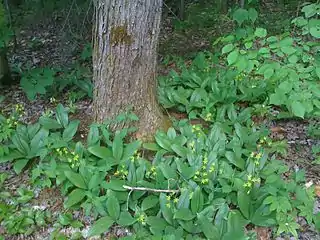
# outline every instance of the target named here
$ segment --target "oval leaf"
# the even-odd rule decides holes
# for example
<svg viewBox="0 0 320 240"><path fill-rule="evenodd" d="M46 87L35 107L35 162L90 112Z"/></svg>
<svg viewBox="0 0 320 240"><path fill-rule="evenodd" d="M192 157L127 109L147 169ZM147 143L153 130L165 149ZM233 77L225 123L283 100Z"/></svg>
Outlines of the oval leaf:
<svg viewBox="0 0 320 240"><path fill-rule="evenodd" d="M104 216L95 222L88 233L89 237L99 235L103 233L108 231L109 228L113 225L114 221L108 216Z"/></svg>

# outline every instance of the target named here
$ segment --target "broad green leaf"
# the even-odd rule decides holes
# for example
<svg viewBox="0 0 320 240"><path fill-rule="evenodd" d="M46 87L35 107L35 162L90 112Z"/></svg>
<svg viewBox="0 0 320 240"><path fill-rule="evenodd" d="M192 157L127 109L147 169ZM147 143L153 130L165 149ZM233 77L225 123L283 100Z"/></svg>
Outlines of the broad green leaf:
<svg viewBox="0 0 320 240"><path fill-rule="evenodd" d="M141 206L141 210L144 211L145 211L154 207L159 203L159 197L154 195L149 195L149 196L143 199Z"/></svg>
<svg viewBox="0 0 320 240"><path fill-rule="evenodd" d="M87 189L87 186L82 176L78 173L76 173L72 171L65 171L65 175L72 184L79 188L86 189Z"/></svg>
<svg viewBox="0 0 320 240"><path fill-rule="evenodd" d="M251 199L249 195L244 191L238 191L237 197L238 205L241 211L241 212L245 218L249 219L250 217L250 207L252 203L251 204Z"/></svg>
<svg viewBox="0 0 320 240"><path fill-rule="evenodd" d="M181 157L184 158L186 157L188 153L188 149L187 148L176 144L172 144L171 148L172 148L173 151Z"/></svg>
<svg viewBox="0 0 320 240"><path fill-rule="evenodd" d="M197 186L193 193L191 201L191 209L193 214L195 214L201 212L203 209L204 200L202 192L200 187L198 186Z"/></svg>
<svg viewBox="0 0 320 240"><path fill-rule="evenodd" d="M310 33L313 37L318 38L320 38L320 32L319 27L311 27L310 29Z"/></svg>
<svg viewBox="0 0 320 240"><path fill-rule="evenodd" d="M162 230L166 230L165 229L168 225L166 221L162 218L153 216L148 216L146 220L147 224L151 226L152 227Z"/></svg>
<svg viewBox="0 0 320 240"><path fill-rule="evenodd" d="M297 101L293 101L291 104L292 113L296 116L301 118L305 118L304 117L306 110L304 106L301 102Z"/></svg>
<svg viewBox="0 0 320 240"><path fill-rule="evenodd" d="M176 169L169 165L164 163L161 163L159 166L159 167L161 170L163 174L166 179L176 179L177 177Z"/></svg>
<svg viewBox="0 0 320 240"><path fill-rule="evenodd" d="M62 125L58 122L55 120L45 116L41 116L39 119L39 123L45 128L49 130L54 129L58 129L62 128Z"/></svg>
<svg viewBox="0 0 320 240"><path fill-rule="evenodd" d="M56 118L59 123L65 128L67 127L69 119L68 118L68 114L67 110L63 107L63 105L59 103L56 109Z"/></svg>
<svg viewBox="0 0 320 240"><path fill-rule="evenodd" d="M274 69L273 68L269 68L265 70L267 71L264 72L264 77L265 79L269 79L273 76L274 72Z"/></svg>
<svg viewBox="0 0 320 240"><path fill-rule="evenodd" d="M112 195L108 197L107 202L106 204L108 213L111 218L115 221L119 218L120 212L120 205L118 199L114 196Z"/></svg>
<svg viewBox="0 0 320 240"><path fill-rule="evenodd" d="M320 79L320 67L316 67L315 70L316 73L319 79Z"/></svg>
<svg viewBox="0 0 320 240"><path fill-rule="evenodd" d="M233 210L229 212L228 219L228 231L236 232L241 233L244 231L246 224L247 226L248 220L244 219L244 218L241 213L237 210Z"/></svg>
<svg viewBox="0 0 320 240"><path fill-rule="evenodd" d="M233 20L234 20L240 25L242 25L243 22L247 20L248 20L249 14L247 10L240 8L236 10L233 14Z"/></svg>
<svg viewBox="0 0 320 240"><path fill-rule="evenodd" d="M232 65L233 64L237 61L239 55L239 51L240 50L236 49L234 50L228 54L227 58L228 64L228 65Z"/></svg>
<svg viewBox="0 0 320 240"><path fill-rule="evenodd" d="M136 141L134 141L126 145L123 152L122 160L126 160L130 158L130 157L134 155L134 154L141 146L142 142L138 140Z"/></svg>
<svg viewBox="0 0 320 240"><path fill-rule="evenodd" d="M115 135L112 147L112 151L114 158L118 161L120 161L122 157L123 153L123 140L119 131L117 131Z"/></svg>
<svg viewBox="0 0 320 240"><path fill-rule="evenodd" d="M74 205L78 203L84 199L86 195L86 192L84 190L77 188L76 188L67 196L67 200L65 201L64 206L65 208L69 208Z"/></svg>
<svg viewBox="0 0 320 240"><path fill-rule="evenodd" d="M161 150L161 149L158 144L154 143L144 143L143 146L143 148L151 151L156 151L156 152Z"/></svg>
<svg viewBox="0 0 320 240"><path fill-rule="evenodd" d="M29 159L19 159L15 161L13 167L14 170L16 174L20 174L21 172L22 171L29 161Z"/></svg>
<svg viewBox="0 0 320 240"><path fill-rule="evenodd" d="M237 157L235 153L230 151L228 151L225 153L225 157L229 160L228 161L242 170L243 170L245 166L245 162L241 157Z"/></svg>
<svg viewBox="0 0 320 240"><path fill-rule="evenodd" d="M254 35L259 38L263 38L267 36L267 30L263 28L256 28Z"/></svg>
<svg viewBox="0 0 320 240"><path fill-rule="evenodd" d="M16 150L12 150L14 151L10 151L9 154L2 156L0 156L0 163L2 163L14 160L19 159L26 156L24 155L26 154L23 154Z"/></svg>
<svg viewBox="0 0 320 240"><path fill-rule="evenodd" d="M191 209L186 208L182 208L180 209L179 209L175 212L173 217L175 218L173 219L178 219L188 221L192 220L195 216L190 210Z"/></svg>
<svg viewBox="0 0 320 240"><path fill-rule="evenodd" d="M234 45L230 43L230 44L225 45L222 49L222 54L228 53L232 51L234 49Z"/></svg>
<svg viewBox="0 0 320 240"><path fill-rule="evenodd" d="M131 216L132 215L128 212L121 212L119 218L117 222L120 226L124 226L122 227L133 225L137 220Z"/></svg>
<svg viewBox="0 0 320 240"><path fill-rule="evenodd" d="M90 126L90 128L87 138L87 145L90 146L96 145L100 139L99 133L99 129L97 125L94 124Z"/></svg>
<svg viewBox="0 0 320 240"><path fill-rule="evenodd" d="M170 140L174 140L175 139L177 135L176 136L176 132L174 128L170 127L167 132L167 135Z"/></svg>
<svg viewBox="0 0 320 240"><path fill-rule="evenodd" d="M116 191L127 191L123 186L125 185L125 181L116 179L113 179L108 182L104 182L103 186L104 188Z"/></svg>
<svg viewBox="0 0 320 240"><path fill-rule="evenodd" d="M70 122L68 126L64 129L63 134L63 140L69 142L67 141L71 141L75 134L76 134L78 127L80 123L80 121L78 120L74 120Z"/></svg>
<svg viewBox="0 0 320 240"><path fill-rule="evenodd" d="M281 51L286 54L289 55L290 55L296 52L297 51L296 48L295 48L292 46L283 46L285 47L281 47Z"/></svg>
<svg viewBox="0 0 320 240"><path fill-rule="evenodd" d="M155 136L155 139L158 145L164 149L170 151L171 149L171 142L168 140L167 135L162 132L158 131Z"/></svg>
<svg viewBox="0 0 320 240"><path fill-rule="evenodd" d="M215 225L221 225L222 223L222 221L226 220L229 212L229 208L227 204L226 203L222 205L221 205L217 213L216 214L214 222Z"/></svg>
<svg viewBox="0 0 320 240"><path fill-rule="evenodd" d="M18 150L23 154L26 155L28 155L30 151L30 148L26 139L24 139L20 134L19 136L16 132L11 139L12 141L12 142L17 149Z"/></svg>
<svg viewBox="0 0 320 240"><path fill-rule="evenodd" d="M317 14L317 9L316 5L317 7L316 3L312 3L314 4L308 4L304 6L301 10L304 14L305 12L305 18L309 18L312 17Z"/></svg>
<svg viewBox="0 0 320 240"><path fill-rule="evenodd" d="M184 208L189 208L190 202L190 193L188 189L181 189L181 194L179 198L179 200L177 204L177 208L179 209Z"/></svg>
<svg viewBox="0 0 320 240"><path fill-rule="evenodd" d="M206 217L204 215L200 215L199 213L198 218L200 225L201 229L203 232L206 238L211 240L220 240L219 237L220 235L218 230L216 226L215 227L211 221Z"/></svg>
<svg viewBox="0 0 320 240"><path fill-rule="evenodd" d="M161 193L159 197L160 207L162 215L167 222L171 225L173 224L173 216L172 207L167 205L168 202L165 194L163 193Z"/></svg>
<svg viewBox="0 0 320 240"><path fill-rule="evenodd" d="M270 104L277 105L279 106L285 103L286 99L285 93L284 95L283 92L279 91L276 91L276 92L270 95Z"/></svg>
<svg viewBox="0 0 320 240"><path fill-rule="evenodd" d="M99 186L101 182L102 182L105 175L105 173L101 172L97 172L93 174L88 184L88 189L92 190L93 189Z"/></svg>
<svg viewBox="0 0 320 240"><path fill-rule="evenodd" d="M95 156L96 156L102 159L107 159L111 157L112 157L112 153L111 149L110 149L106 147L95 145L96 146L92 146L88 148L88 151Z"/></svg>
<svg viewBox="0 0 320 240"><path fill-rule="evenodd" d="M250 8L248 11L248 16L252 23L254 23L258 17L258 13L254 8Z"/></svg>
<svg viewBox="0 0 320 240"><path fill-rule="evenodd" d="M109 216L106 216L102 217L94 223L90 230L89 229L88 237L90 237L94 236L99 235L108 231L111 226L112 226L114 222Z"/></svg>

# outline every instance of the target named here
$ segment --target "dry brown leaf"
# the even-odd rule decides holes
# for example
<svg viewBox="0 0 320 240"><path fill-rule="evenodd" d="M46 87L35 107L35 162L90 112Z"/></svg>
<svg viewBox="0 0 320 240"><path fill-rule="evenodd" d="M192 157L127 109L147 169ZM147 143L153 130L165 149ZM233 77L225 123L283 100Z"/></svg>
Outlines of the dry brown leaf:
<svg viewBox="0 0 320 240"><path fill-rule="evenodd" d="M317 197L320 197L320 185L315 185L315 193Z"/></svg>
<svg viewBox="0 0 320 240"><path fill-rule="evenodd" d="M270 231L269 228L263 227L256 227L257 236L257 240L269 240L271 239L270 235Z"/></svg>
<svg viewBox="0 0 320 240"><path fill-rule="evenodd" d="M286 131L281 127L272 127L271 130L271 132L276 133L283 133Z"/></svg>

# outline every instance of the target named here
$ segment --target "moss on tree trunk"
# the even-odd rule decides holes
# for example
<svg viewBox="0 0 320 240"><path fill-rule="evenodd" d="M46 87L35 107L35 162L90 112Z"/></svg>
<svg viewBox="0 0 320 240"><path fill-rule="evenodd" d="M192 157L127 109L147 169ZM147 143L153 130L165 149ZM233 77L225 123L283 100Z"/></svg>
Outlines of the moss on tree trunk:
<svg viewBox="0 0 320 240"><path fill-rule="evenodd" d="M94 82L95 86L94 93L94 103L93 105L95 121L100 122L107 118L114 118L119 114L131 106L140 119L137 125L138 129L138 136L144 140L152 137L156 130L168 124L165 119L156 99L156 65L158 38L160 27L162 0L97 0L95 6L95 18L94 39L93 62Z"/></svg>

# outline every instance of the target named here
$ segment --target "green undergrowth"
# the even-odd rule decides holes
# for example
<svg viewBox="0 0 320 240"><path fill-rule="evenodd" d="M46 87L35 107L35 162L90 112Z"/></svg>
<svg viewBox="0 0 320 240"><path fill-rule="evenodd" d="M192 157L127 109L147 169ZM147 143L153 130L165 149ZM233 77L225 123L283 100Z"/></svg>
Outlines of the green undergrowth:
<svg viewBox="0 0 320 240"><path fill-rule="evenodd" d="M92 124L86 139L78 142L79 120L71 120L69 108L57 103L54 113L42 115L37 123L27 125L18 121L25 110L18 104L9 115L0 114L0 163L11 162L17 175L27 170L33 185L41 188L58 186L65 197L64 206L69 211L82 209L85 215L91 216L96 220L85 237L104 234L115 225L130 229L133 234L121 239L212 239L216 240L245 239L256 239L255 227L271 227L274 236L281 235L298 237L300 227L298 217L304 218L310 227L319 229L320 215L313 212L315 200L315 188L306 183L304 170L291 171L283 162L278 160L280 155L286 155L286 141L274 141L269 137L270 131L268 127L254 120L257 116L266 119L289 117L302 118L319 117L319 51L316 12L307 5L301 9L305 15L294 20L295 34L285 33L278 36L268 36L265 29L253 26L257 16L256 11L242 9L234 13L233 18L239 27L234 33L218 39L214 44L219 51L215 54L208 52L199 53L188 67L181 61L177 63L178 69L160 80L159 99L163 106L188 113L188 119L176 120L167 132L157 131L154 143L143 143L139 141L129 141L129 135L136 130L132 128L111 132L108 127L114 122L139 120L134 113L128 112L111 121L106 121L102 124ZM13 203L2 201L0 216L8 235L20 232L7 223L14 213L7 214ZM189 119L203 118L203 124L191 124ZM36 224L35 214L26 223ZM71 216L67 214L66 219L72 220Z"/></svg>

